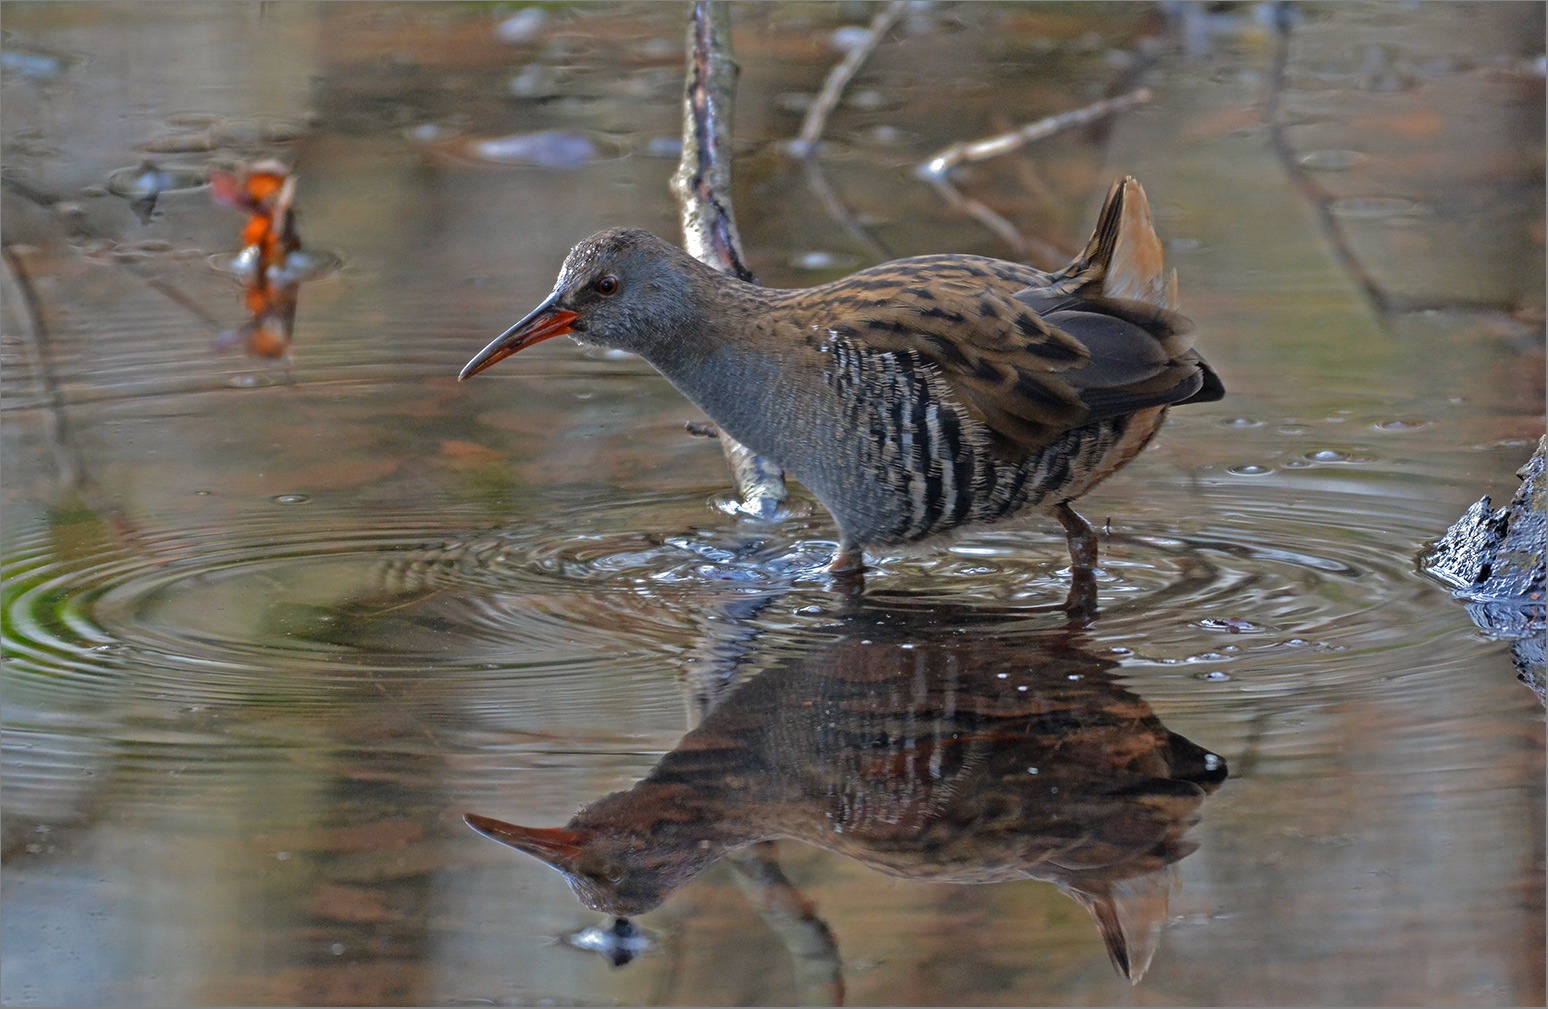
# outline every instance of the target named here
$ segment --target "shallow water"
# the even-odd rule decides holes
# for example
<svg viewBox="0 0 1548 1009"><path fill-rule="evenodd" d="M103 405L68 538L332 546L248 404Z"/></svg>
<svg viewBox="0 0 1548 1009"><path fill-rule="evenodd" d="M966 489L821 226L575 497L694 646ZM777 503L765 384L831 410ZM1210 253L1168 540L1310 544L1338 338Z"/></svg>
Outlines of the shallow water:
<svg viewBox="0 0 1548 1009"><path fill-rule="evenodd" d="M1508 644L1486 638L1414 558L1480 495L1504 501L1543 427L1543 6L1347 5L1297 8L1274 133L1261 120L1277 42L1255 11L1191 24L1194 56L1150 7L934 6L915 11L866 67L830 123L817 186L781 152L832 62L831 32L870 17L859 5L737 5L737 212L752 266L769 285L815 284L889 254L1011 251L994 234L941 201L911 170L950 142L977 138L1144 83L1154 99L1110 122L958 173L963 190L1066 255L1079 246L1111 177L1129 172L1146 185L1202 350L1227 384L1224 402L1176 410L1155 446L1081 505L1104 534L1099 617L1076 630L1053 611L1069 580L1059 529L1035 518L877 562L860 601L833 592L821 569L833 545L828 517L797 488L791 516L770 526L727 514L727 473L717 447L682 430L697 413L642 363L552 342L459 386L460 364L545 294L570 243L608 224L676 231L666 180L675 165L683 10L676 5L556 6L495 31L515 9L452 5L4 5L4 847L0 998L7 1003L775 1004L842 997L854 1004L1541 1004L1543 997L1543 708L1514 675ZM716 704L745 718L754 694L864 674L896 688L928 666L979 699L973 669L1025 670L1029 694L1056 708L1050 670L1112 679L1088 709L1150 719L1224 759L1231 776L1196 804L1195 851L1180 859L1154 962L1137 988L1116 976L1088 913L1049 882L957 883L896 878L839 842L780 841L772 856L827 929L794 925L744 863L719 862L635 919L650 948L624 968L562 941L599 921L550 870L467 829L464 811L545 827L645 777ZM303 286L290 367L210 353L218 331L242 322L241 293L226 272L242 219L174 170L150 210L133 204L146 160L167 171L265 155L294 165L306 247L341 259L339 273ZM869 785L921 809L938 799L902 773ZM910 726L947 716L904 697L874 718ZM780 758L798 770L823 748L793 742ZM829 212L825 190L859 218L864 239ZM1307 202L1307 180L1327 196L1326 220Z"/></svg>

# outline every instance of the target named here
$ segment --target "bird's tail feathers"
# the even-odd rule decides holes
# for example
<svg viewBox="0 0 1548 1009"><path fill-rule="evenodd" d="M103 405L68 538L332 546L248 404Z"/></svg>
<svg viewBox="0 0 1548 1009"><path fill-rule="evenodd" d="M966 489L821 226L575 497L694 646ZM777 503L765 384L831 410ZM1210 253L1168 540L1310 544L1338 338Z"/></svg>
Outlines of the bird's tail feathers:
<svg viewBox="0 0 1548 1009"><path fill-rule="evenodd" d="M1109 298L1140 302L1164 309L1176 310L1178 301L1175 271L1165 271L1162 245L1155 233L1147 197L1141 185L1132 176L1123 176L1112 185L1100 212L1096 228L1082 253L1056 276L1075 283L1077 289L1097 287L1102 295Z"/></svg>

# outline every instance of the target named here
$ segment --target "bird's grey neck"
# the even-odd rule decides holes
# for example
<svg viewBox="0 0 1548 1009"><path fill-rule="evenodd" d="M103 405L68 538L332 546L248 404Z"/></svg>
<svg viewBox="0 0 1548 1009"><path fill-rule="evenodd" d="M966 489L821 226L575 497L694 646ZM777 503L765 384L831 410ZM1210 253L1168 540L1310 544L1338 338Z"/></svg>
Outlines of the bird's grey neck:
<svg viewBox="0 0 1548 1009"><path fill-rule="evenodd" d="M721 428L762 454L768 453L753 443L758 433L779 427L779 413L792 403L780 347L759 324L767 310L765 289L724 278L714 278L719 282L700 291L706 303L681 324L669 345L645 351L642 356Z"/></svg>

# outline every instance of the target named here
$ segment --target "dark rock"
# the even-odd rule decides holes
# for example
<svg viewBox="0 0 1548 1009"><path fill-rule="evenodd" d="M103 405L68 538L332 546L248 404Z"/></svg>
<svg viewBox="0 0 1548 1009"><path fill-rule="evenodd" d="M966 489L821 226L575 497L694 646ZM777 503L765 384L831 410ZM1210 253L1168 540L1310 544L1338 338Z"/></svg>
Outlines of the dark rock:
<svg viewBox="0 0 1548 1009"><path fill-rule="evenodd" d="M1453 588L1457 596L1468 601L1467 609L1475 624L1491 636L1512 641L1513 658L1521 678L1545 701L1545 550L1548 540L1548 435L1541 439L1533 456L1516 474L1523 480L1509 506L1494 511L1487 496L1475 503L1421 559L1425 571Z"/></svg>

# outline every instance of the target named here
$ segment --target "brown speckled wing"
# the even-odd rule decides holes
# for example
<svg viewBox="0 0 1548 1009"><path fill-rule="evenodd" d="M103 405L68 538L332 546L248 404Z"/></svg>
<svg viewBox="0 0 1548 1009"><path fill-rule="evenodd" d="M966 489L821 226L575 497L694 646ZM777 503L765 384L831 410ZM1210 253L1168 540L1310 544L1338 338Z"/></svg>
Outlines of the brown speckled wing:
<svg viewBox="0 0 1548 1009"><path fill-rule="evenodd" d="M1145 304L1064 292L1048 285L1051 278L1027 267L975 257L937 256L898 261L856 275L841 284L844 289L808 303L819 328L877 352L906 354L933 366L973 417L988 428L990 449L1001 458L1020 459L1050 444L1066 431L1104 418L1184 398L1196 390L1185 388L1198 367L1176 356L1187 352L1187 321L1174 314Z"/></svg>
<svg viewBox="0 0 1548 1009"><path fill-rule="evenodd" d="M1168 307L1175 304L1174 284L1162 274L1162 249L1152 227L1148 204L1139 183L1125 177L1110 189L1091 242L1071 266L1055 276L1007 261L960 255L924 256L883 264L829 285L801 292L802 307L816 327L877 352L907 354L934 367L973 417L988 428L990 449L1001 458L1020 459L1049 445L1071 428L1191 398L1218 398L1219 382L1191 349L1191 322Z"/></svg>

